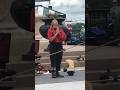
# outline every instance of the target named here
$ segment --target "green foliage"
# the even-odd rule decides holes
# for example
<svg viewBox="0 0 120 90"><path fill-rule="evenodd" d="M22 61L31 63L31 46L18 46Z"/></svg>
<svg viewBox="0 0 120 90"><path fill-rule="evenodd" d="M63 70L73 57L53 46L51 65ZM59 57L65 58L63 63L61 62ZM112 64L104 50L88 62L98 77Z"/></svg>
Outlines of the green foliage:
<svg viewBox="0 0 120 90"><path fill-rule="evenodd" d="M72 24L72 29L73 27L72 33L73 35L77 35L84 36L85 30L85 24L83 23L74 23L76 24Z"/></svg>
<svg viewBox="0 0 120 90"><path fill-rule="evenodd" d="M85 25L82 23L74 23L76 24L72 24L73 31L74 30L81 30Z"/></svg>

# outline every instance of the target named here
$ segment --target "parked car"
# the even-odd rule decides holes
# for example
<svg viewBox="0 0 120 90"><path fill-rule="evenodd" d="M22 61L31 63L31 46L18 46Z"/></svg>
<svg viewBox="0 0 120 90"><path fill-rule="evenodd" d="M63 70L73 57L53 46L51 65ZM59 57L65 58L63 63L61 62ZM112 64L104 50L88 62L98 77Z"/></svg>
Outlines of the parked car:
<svg viewBox="0 0 120 90"><path fill-rule="evenodd" d="M81 41L80 36L75 36L71 35L71 39L66 43L69 45L76 45L80 44Z"/></svg>

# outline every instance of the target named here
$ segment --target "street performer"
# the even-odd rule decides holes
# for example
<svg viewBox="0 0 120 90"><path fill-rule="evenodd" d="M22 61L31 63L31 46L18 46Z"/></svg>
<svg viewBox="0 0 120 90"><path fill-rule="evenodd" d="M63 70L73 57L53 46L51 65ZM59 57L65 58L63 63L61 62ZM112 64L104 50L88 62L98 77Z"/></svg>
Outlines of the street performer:
<svg viewBox="0 0 120 90"><path fill-rule="evenodd" d="M53 19L51 23L51 25L48 31L48 34L49 44L50 42L49 47L49 51L51 55L50 56L51 65L52 73L51 71L52 75L52 78L63 77L65 76L61 75L60 76L59 70L60 72L60 67L62 59L63 53L62 49L63 51L63 46L62 45L63 41L67 40L66 39L66 35L63 29L59 27L58 22L56 19Z"/></svg>

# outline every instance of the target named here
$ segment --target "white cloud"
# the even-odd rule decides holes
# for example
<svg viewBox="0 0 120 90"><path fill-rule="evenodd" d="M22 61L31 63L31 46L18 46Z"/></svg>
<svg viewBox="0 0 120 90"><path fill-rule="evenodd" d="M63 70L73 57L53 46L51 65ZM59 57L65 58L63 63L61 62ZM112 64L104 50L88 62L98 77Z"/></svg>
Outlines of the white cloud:
<svg viewBox="0 0 120 90"><path fill-rule="evenodd" d="M63 5L65 6L68 5L66 6L71 5L69 6L74 5L79 5L81 0L51 0L51 4L55 6L59 6Z"/></svg>
<svg viewBox="0 0 120 90"><path fill-rule="evenodd" d="M72 21L77 20L81 20L83 23L85 20L85 0L51 0L51 4L53 7L53 9L64 13L67 15L67 20L74 20ZM49 2L42 2L38 3L40 4L47 7L48 5L49 7Z"/></svg>

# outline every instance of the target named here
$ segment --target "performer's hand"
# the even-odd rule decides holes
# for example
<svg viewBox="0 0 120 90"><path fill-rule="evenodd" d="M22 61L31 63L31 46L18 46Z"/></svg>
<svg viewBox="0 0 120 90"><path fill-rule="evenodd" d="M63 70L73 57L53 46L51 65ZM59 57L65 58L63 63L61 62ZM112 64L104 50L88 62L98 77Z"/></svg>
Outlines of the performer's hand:
<svg viewBox="0 0 120 90"><path fill-rule="evenodd" d="M57 27L56 32L58 34L60 32L59 27Z"/></svg>

